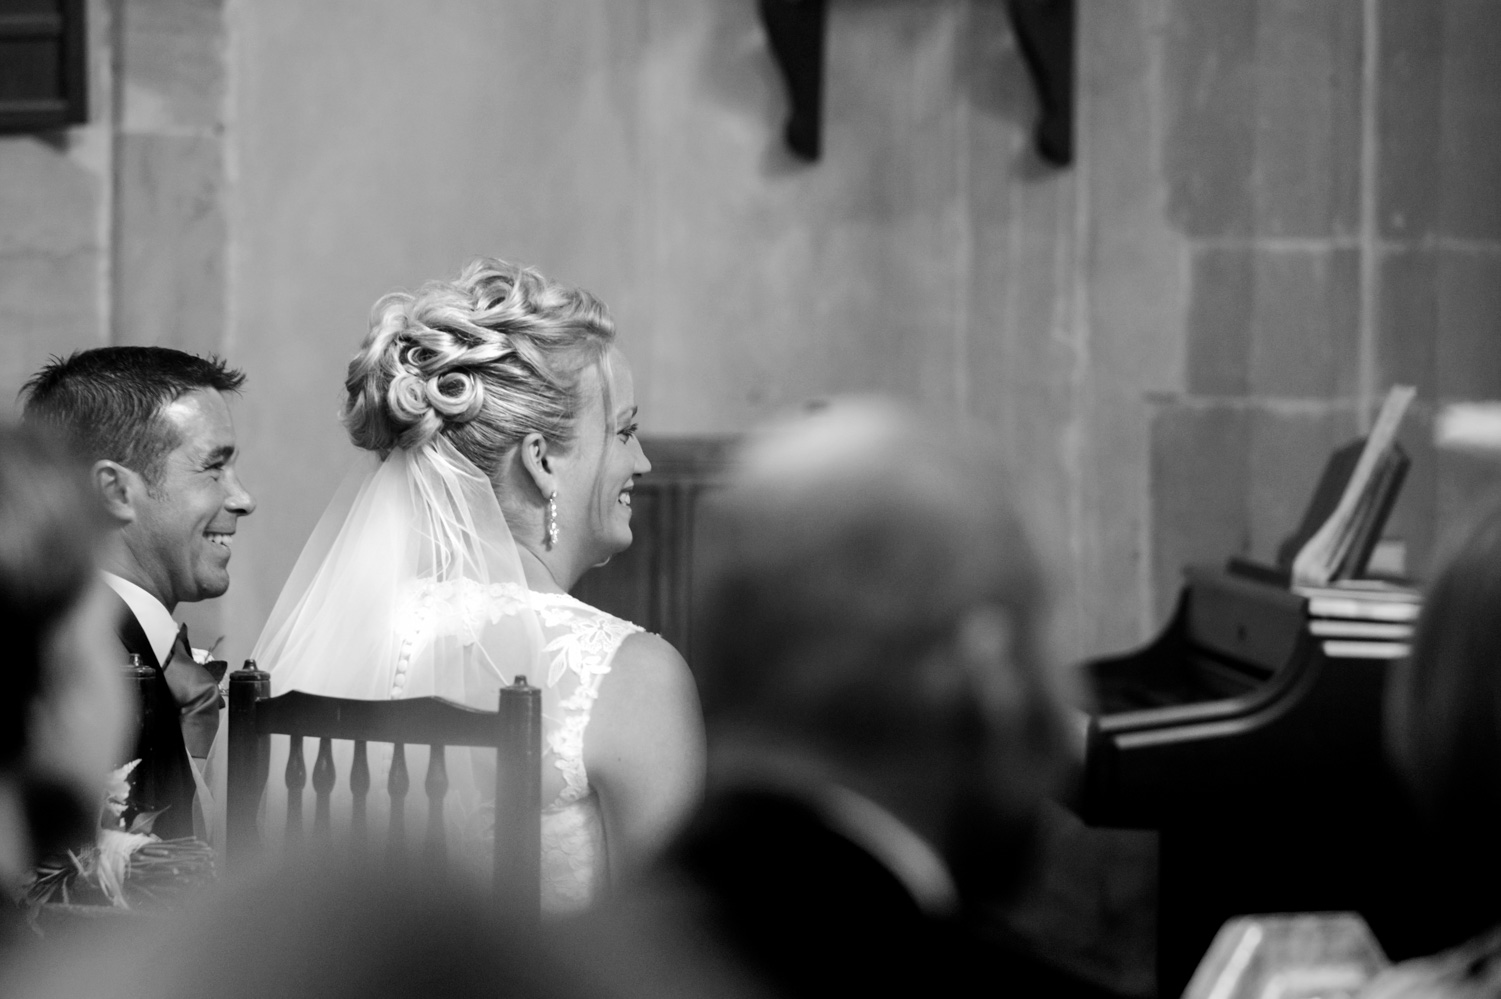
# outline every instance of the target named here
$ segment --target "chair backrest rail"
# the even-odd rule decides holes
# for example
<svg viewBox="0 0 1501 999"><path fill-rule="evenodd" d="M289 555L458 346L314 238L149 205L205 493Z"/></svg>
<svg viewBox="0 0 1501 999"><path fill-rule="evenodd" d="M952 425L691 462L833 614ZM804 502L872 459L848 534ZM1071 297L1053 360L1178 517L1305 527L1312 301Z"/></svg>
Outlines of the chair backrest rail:
<svg viewBox="0 0 1501 999"><path fill-rule="evenodd" d="M254 727L258 735L285 734L392 743L461 745L479 747L496 745L495 712L471 708L435 697L374 701L325 698L296 691L257 702Z"/></svg>

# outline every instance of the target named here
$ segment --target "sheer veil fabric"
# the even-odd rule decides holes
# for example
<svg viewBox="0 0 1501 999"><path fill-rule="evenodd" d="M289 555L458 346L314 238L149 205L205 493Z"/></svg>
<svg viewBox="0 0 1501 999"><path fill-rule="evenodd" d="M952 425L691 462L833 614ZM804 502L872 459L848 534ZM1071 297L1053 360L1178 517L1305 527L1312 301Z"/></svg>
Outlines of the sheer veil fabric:
<svg viewBox="0 0 1501 999"><path fill-rule="evenodd" d="M416 451L394 450L383 460L371 453L336 494L301 555L255 647L253 658L271 672L273 695L293 690L364 699L437 696L493 711L497 690L520 673L540 678L542 633L526 598L527 589L519 555L490 481L440 435Z"/></svg>
<svg viewBox="0 0 1501 999"><path fill-rule="evenodd" d="M367 452L337 492L301 554L251 654L270 675L273 696L295 691L371 700L437 696L483 710L496 710L499 688L521 674L543 689L544 716L555 712L558 695L547 682L542 632L531 602L517 548L489 479L440 435L416 450L394 450L384 457ZM493 831L494 751L449 749L445 755L450 786L443 805L451 856L471 857L476 867L485 864ZM284 772L288 739L275 737L262 832L274 850L286 823ZM371 744L370 831L378 846L390 804L384 793L392 747ZM412 790L406 804L408 829L421 830L426 813L427 748L406 748ZM333 836L347 826L347 782L353 746L337 741L334 745L339 792L334 795ZM222 775L225 740L216 747L216 775ZM303 749L310 773L317 744Z"/></svg>

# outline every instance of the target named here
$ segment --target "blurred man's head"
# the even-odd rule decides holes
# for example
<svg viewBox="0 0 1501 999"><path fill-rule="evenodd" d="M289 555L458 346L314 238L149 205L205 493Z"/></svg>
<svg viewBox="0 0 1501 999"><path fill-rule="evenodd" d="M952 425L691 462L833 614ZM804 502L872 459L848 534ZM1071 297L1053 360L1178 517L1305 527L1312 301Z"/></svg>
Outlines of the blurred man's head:
<svg viewBox="0 0 1501 999"><path fill-rule="evenodd" d="M254 511L255 501L239 482L236 469L237 443L225 395L237 391L245 377L221 362L162 347L120 346L79 352L46 365L26 386L26 421L49 424L62 430L91 465L91 477L119 531L119 545L106 557L106 567L150 592L170 611L179 603L220 596L229 586L228 565L238 518Z"/></svg>
<svg viewBox="0 0 1501 999"><path fill-rule="evenodd" d="M705 658L698 669L712 753L746 742L773 744L828 763L840 776L901 814L904 798L913 806L902 817L937 840L948 839L976 810L1027 818L1052 786L1064 749L1057 683L1046 653L1043 574L1016 507L1002 462L991 444L975 432L931 425L909 410L875 400L850 400L771 430L753 441L733 479L709 507L698 619L706 630Z"/></svg>
<svg viewBox="0 0 1501 999"><path fill-rule="evenodd" d="M105 519L89 490L83 465L69 457L64 443L39 428L0 427L0 633L7 645L6 695L0 698L0 793L10 814L0 819L0 877L13 878L33 854L56 848L93 827L107 773L119 763L126 743L127 716L124 684L107 597L96 575L95 548L104 531Z"/></svg>

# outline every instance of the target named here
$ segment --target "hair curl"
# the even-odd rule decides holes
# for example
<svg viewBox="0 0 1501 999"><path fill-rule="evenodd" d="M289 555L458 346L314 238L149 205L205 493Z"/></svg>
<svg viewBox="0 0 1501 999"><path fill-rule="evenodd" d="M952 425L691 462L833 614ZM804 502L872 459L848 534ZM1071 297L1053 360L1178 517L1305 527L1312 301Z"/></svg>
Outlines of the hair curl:
<svg viewBox="0 0 1501 999"><path fill-rule="evenodd" d="M540 433L550 444L565 448L572 444L579 409L578 376L584 368L601 360L614 338L614 324L604 305L587 291L551 281L536 271L496 259L480 257L466 266L456 281L432 281L414 293L396 292L385 295L373 306L369 333L348 368L343 421L356 447L381 452L419 448L441 434L480 470L494 479L504 456L529 433Z"/></svg>

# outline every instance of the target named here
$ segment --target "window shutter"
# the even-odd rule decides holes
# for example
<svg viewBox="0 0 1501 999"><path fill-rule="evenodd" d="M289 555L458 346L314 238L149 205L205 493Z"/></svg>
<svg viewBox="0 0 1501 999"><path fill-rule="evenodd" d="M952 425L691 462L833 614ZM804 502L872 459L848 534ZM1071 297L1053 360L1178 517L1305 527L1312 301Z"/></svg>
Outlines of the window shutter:
<svg viewBox="0 0 1501 999"><path fill-rule="evenodd" d="M0 0L0 133L37 132L61 128L87 121L85 0Z"/></svg>

